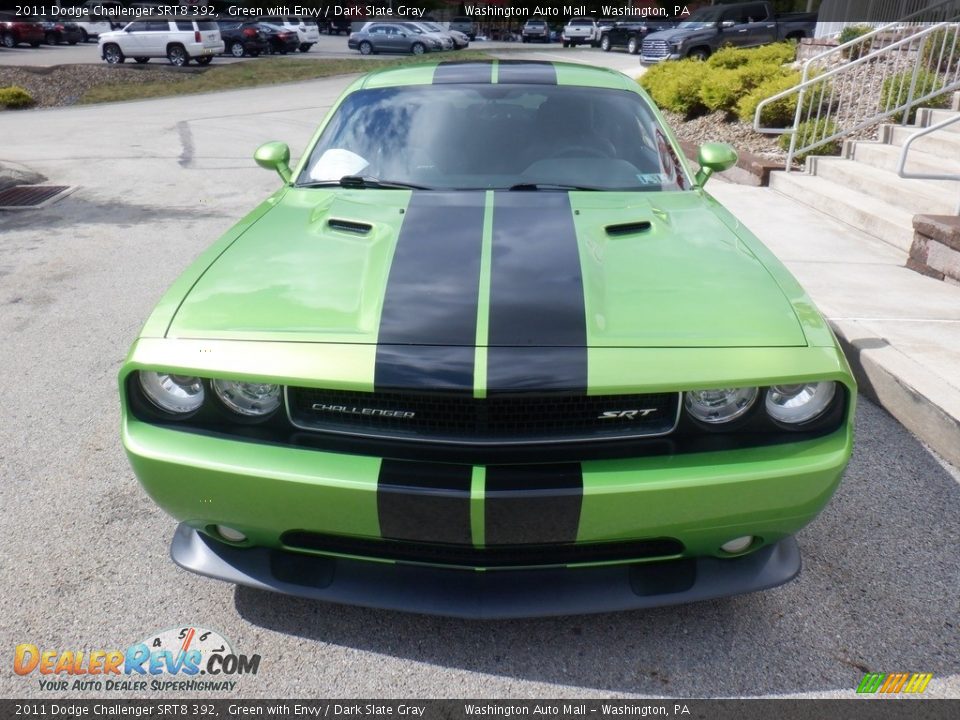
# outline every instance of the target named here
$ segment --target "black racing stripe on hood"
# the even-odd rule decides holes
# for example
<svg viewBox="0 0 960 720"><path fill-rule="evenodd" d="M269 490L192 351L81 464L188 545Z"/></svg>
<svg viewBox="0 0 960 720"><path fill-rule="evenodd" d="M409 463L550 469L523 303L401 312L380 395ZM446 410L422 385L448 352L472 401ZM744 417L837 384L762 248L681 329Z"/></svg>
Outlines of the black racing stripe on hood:
<svg viewBox="0 0 960 720"><path fill-rule="evenodd" d="M490 84L492 76L492 62L476 62L442 62L436 67L433 77L433 84L461 83L466 84Z"/></svg>
<svg viewBox="0 0 960 720"><path fill-rule="evenodd" d="M498 65L498 83L505 84L536 84L557 85L557 77L555 68L552 63L543 61L507 60L499 60Z"/></svg>
<svg viewBox="0 0 960 720"><path fill-rule="evenodd" d="M587 335L581 262L570 201L566 192L495 192L493 214L487 367L487 392L492 393L534 389L585 392L587 387Z"/></svg>
<svg viewBox="0 0 960 720"><path fill-rule="evenodd" d="M438 389L472 391L474 383L474 358L485 199L484 193L442 192L413 192L400 229L385 291L380 323L374 381L375 389Z"/></svg>
<svg viewBox="0 0 960 720"><path fill-rule="evenodd" d="M583 478L580 463L564 464L515 466L489 466L486 471L485 494L485 546L570 543L577 541L583 494Z"/></svg>
<svg viewBox="0 0 960 720"><path fill-rule="evenodd" d="M382 461L378 481L377 500L380 531L383 538L408 541L467 545L472 544L470 506L472 466L462 465L415 462L386 459Z"/></svg>

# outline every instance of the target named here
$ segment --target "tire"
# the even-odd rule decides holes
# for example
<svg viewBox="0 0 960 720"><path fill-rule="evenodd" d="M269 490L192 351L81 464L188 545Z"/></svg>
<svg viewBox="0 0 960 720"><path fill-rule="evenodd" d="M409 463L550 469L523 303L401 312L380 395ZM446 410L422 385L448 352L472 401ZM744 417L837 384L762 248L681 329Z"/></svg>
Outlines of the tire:
<svg viewBox="0 0 960 720"><path fill-rule="evenodd" d="M175 43L167 48L167 58L171 65L178 67L183 67L189 65L190 58L183 46Z"/></svg>
<svg viewBox="0 0 960 720"><path fill-rule="evenodd" d="M78 44L78 41L76 40L71 40L73 41L68 41L68 43L70 46L74 46Z"/></svg>
<svg viewBox="0 0 960 720"><path fill-rule="evenodd" d="M312 43L301 43L298 49L302 53L307 53L310 49L312 47Z"/></svg>
<svg viewBox="0 0 960 720"><path fill-rule="evenodd" d="M612 46L609 38L606 34L601 38L600 47L604 52L611 52Z"/></svg>
<svg viewBox="0 0 960 720"><path fill-rule="evenodd" d="M592 48L599 48L601 43L598 41L592 41L591 40L590 45Z"/></svg>
<svg viewBox="0 0 960 720"><path fill-rule="evenodd" d="M144 57L140 56L142 57L135 57L134 59L137 64L145 64L150 61L148 57Z"/></svg>
<svg viewBox="0 0 960 720"><path fill-rule="evenodd" d="M411 47L411 53L414 55L422 55L426 52L426 48L423 44L419 42L415 42Z"/></svg>
<svg viewBox="0 0 960 720"><path fill-rule="evenodd" d="M44 41L47 45L57 45L57 38L55 34L51 32L46 34Z"/></svg>
<svg viewBox="0 0 960 720"><path fill-rule="evenodd" d="M571 45L570 44L568 41L564 40L562 42L562 46L563 48L567 48Z"/></svg>
<svg viewBox="0 0 960 720"><path fill-rule="evenodd" d="M360 54L365 56L373 54L373 48L372 44L368 41L362 41L359 45L359 50Z"/></svg>
<svg viewBox="0 0 960 720"><path fill-rule="evenodd" d="M695 60L704 61L708 59L710 54L708 49L700 47L702 48L696 48L690 51L687 57Z"/></svg>
<svg viewBox="0 0 960 720"><path fill-rule="evenodd" d="M85 43L89 42L90 38L88 33L87 32L84 28L81 28L80 33L81 31L81 40L84 44Z"/></svg>
<svg viewBox="0 0 960 720"><path fill-rule="evenodd" d="M229 54L236 58L240 58L245 55L245 51L243 47L242 43L234 41L230 45L228 49Z"/></svg>
<svg viewBox="0 0 960 720"><path fill-rule="evenodd" d="M212 61L214 57L207 55L209 56L204 56L197 58L195 58L195 62L199 65L204 66L209 65Z"/></svg>
<svg viewBox="0 0 960 720"><path fill-rule="evenodd" d="M118 45L112 43L104 46L103 51L103 59L109 64L121 64L125 62L125 57L122 51Z"/></svg>
<svg viewBox="0 0 960 720"><path fill-rule="evenodd" d="M636 37L631 37L628 42L627 49L629 55L635 55L639 52L640 46Z"/></svg>

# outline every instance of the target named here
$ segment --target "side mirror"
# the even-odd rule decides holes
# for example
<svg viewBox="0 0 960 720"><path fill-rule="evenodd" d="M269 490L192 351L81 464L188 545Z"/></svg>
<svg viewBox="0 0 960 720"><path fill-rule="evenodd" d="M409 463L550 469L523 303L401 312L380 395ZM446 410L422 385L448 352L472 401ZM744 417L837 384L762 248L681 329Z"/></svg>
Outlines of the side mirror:
<svg viewBox="0 0 960 720"><path fill-rule="evenodd" d="M289 166L289 162L290 154L288 144L281 142L275 141L266 143L257 148L254 155L254 159L259 166L268 169L275 170L280 176L285 183L290 183L292 176L292 172Z"/></svg>
<svg viewBox="0 0 960 720"><path fill-rule="evenodd" d="M698 161L700 168L695 177L696 184L702 187L714 172L723 172L736 164L738 157L737 152L730 145L723 143L706 143L700 146L698 153Z"/></svg>
<svg viewBox="0 0 960 720"><path fill-rule="evenodd" d="M719 23L719 27L722 29L729 29L734 27L736 23L731 20L727 20Z"/></svg>

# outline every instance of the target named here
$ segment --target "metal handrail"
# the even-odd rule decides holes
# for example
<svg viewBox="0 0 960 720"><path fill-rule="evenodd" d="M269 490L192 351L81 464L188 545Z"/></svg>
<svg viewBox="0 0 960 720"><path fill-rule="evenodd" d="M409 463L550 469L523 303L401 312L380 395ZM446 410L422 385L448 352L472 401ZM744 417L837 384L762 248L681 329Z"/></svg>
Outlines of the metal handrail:
<svg viewBox="0 0 960 720"><path fill-rule="evenodd" d="M922 129L910 135L903 144L897 167L897 173L900 177L910 179L920 179L939 180L960 181L960 173L925 173L907 172L905 168L907 156L911 146L915 140L944 128L952 124L960 121L960 113L945 120ZM958 200L956 215L960 216L960 200Z"/></svg>
<svg viewBox="0 0 960 720"><path fill-rule="evenodd" d="M805 91L816 85L820 86L822 104L826 81L835 76L851 72L855 68L875 61L879 56L893 53L919 42L921 48L929 35L941 30L955 27L955 21L960 18L959 12L956 17L943 22L925 26L922 30L823 73L813 78L806 77L812 63L834 52L840 51L895 26L901 26L902 22L891 23L871 33L812 58L805 63L801 82L760 102L755 111L753 126L755 131L768 134L791 134L791 140L786 163L786 171L791 169L797 149L797 132L804 110ZM914 96L921 60L918 47L906 101L882 111L877 112L851 127L842 129L804 147L800 151L812 149L877 124L882 120L903 112L903 120L905 124L911 108L931 98L960 87L960 76L942 86L918 97ZM797 94L797 103L793 127L763 128L761 119L764 108L776 101ZM816 120L817 126L822 117L818 109ZM896 96L904 89L902 84ZM830 102L834 101L832 88Z"/></svg>

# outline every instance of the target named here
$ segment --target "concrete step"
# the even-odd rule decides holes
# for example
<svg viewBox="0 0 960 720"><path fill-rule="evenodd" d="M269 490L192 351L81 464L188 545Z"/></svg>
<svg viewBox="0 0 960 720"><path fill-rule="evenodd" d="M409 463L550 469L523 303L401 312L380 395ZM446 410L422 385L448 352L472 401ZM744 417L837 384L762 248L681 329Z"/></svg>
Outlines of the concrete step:
<svg viewBox="0 0 960 720"><path fill-rule="evenodd" d="M950 118L955 118L960 117L960 112L942 109L921 109L919 116L920 124L924 127L928 127L944 121ZM945 132L960 133L960 120L958 120L942 129Z"/></svg>
<svg viewBox="0 0 960 720"><path fill-rule="evenodd" d="M856 141L847 156L859 164L863 164L895 173L897 168L901 151L900 147L877 142ZM949 173L960 174L960 158L952 159L922 151L912 146L907 159L906 169L913 171L927 173ZM960 194L960 183L948 181L939 181L946 184L946 187L956 187L956 191Z"/></svg>
<svg viewBox="0 0 960 720"><path fill-rule="evenodd" d="M894 172L839 157L811 157L807 164L809 173L855 191L861 192L915 214L949 214L955 211L960 193L960 183L948 181L937 181L901 178Z"/></svg>
<svg viewBox="0 0 960 720"><path fill-rule="evenodd" d="M911 146L911 153L915 150L943 156L947 158L960 158L960 134L944 130L940 130L916 140ZM917 132L920 128L912 126L887 125L881 126L881 141L900 147L913 134Z"/></svg>
<svg viewBox="0 0 960 720"><path fill-rule="evenodd" d="M913 240L913 213L827 179L796 172L777 171L770 174L770 187L785 195L878 238L902 251L905 261Z"/></svg>

